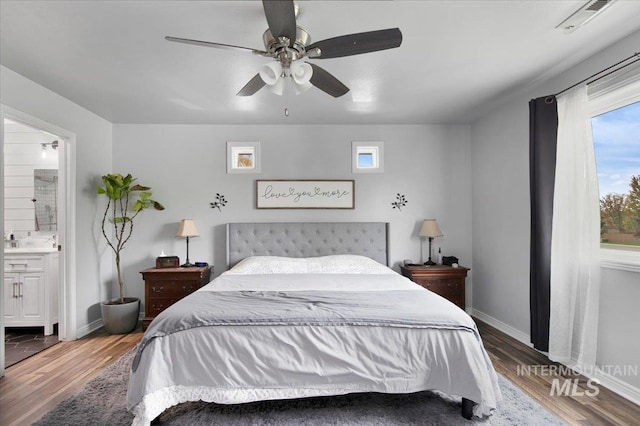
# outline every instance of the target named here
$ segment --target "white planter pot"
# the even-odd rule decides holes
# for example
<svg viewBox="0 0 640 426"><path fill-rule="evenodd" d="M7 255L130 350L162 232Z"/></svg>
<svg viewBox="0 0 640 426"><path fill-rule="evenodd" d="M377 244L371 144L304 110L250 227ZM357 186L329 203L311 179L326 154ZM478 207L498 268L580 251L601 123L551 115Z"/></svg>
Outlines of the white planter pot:
<svg viewBox="0 0 640 426"><path fill-rule="evenodd" d="M105 302L101 302L101 311L104 328L110 334L124 334L132 332L136 327L138 322L140 306L140 300L137 298L124 298L124 304L116 303L120 299L116 299Z"/></svg>

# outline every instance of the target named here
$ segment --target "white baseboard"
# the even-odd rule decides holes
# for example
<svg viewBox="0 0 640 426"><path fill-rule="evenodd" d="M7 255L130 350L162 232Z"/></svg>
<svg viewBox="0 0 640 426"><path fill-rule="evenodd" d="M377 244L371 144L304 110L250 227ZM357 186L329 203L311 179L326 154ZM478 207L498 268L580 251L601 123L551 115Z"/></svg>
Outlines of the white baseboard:
<svg viewBox="0 0 640 426"><path fill-rule="evenodd" d="M604 372L599 371L590 378L596 379L600 384L615 393L634 403L635 404L640 406L640 389L621 380L619 378Z"/></svg>
<svg viewBox="0 0 640 426"><path fill-rule="evenodd" d="M102 319L98 319L86 325L81 327L76 330L76 338L78 339L83 337L97 330L103 326L103 324Z"/></svg>
<svg viewBox="0 0 640 426"><path fill-rule="evenodd" d="M78 339L85 336L90 333L92 333L104 325L102 322L102 318L100 318L76 330L76 335ZM141 321L144 317L144 311L142 311L138 317L138 320Z"/></svg>
<svg viewBox="0 0 640 426"><path fill-rule="evenodd" d="M103 326L102 319L98 319L76 330L78 340L79 339L97 330ZM139 315L139 322L144 318L144 312L142 311Z"/></svg>
<svg viewBox="0 0 640 426"><path fill-rule="evenodd" d="M533 347L532 343L530 342L530 338L529 334L523 332L503 322L476 309L472 309L471 315L488 324L511 337L528 346Z"/></svg>

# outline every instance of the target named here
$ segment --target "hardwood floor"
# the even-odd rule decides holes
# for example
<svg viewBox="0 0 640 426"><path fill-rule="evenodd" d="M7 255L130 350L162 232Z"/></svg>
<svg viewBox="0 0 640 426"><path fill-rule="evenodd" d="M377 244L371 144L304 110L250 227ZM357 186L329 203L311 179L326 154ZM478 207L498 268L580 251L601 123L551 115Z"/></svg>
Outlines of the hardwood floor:
<svg viewBox="0 0 640 426"><path fill-rule="evenodd" d="M112 336L100 331L73 342L63 342L7 369L5 377L0 380L0 426L27 425L34 422L64 399L78 391L84 384L99 374L107 366L112 363L140 340L143 333L139 330L131 334ZM552 379L558 377L532 374L520 374L523 366L555 365L543 355L488 325L476 320L486 348L498 372L516 384L546 408L572 425L638 425L640 417L640 406L633 404L600 385L598 396L550 396ZM580 390L590 391L583 376L570 375L562 377L579 379Z"/></svg>
<svg viewBox="0 0 640 426"><path fill-rule="evenodd" d="M62 342L6 369L4 377L0 379L0 426L18 426L29 425L36 421L62 401L75 393L88 381L100 374L102 370L139 342L142 336L142 329L127 335L109 335L100 330L84 338L70 342Z"/></svg>
<svg viewBox="0 0 640 426"><path fill-rule="evenodd" d="M539 403L571 425L640 425L640 406L625 399L601 385L596 386L598 393L595 397L588 394L581 396L551 395L552 383L554 379L560 379L561 385L567 379L578 379L578 391L584 393L588 392L593 393L593 389L588 386L587 380L584 376L573 374L569 375L535 374L533 369L530 374L523 374L523 367L532 366L561 366L559 364L551 362L546 356L484 323L475 319L482 337L484 345L491 358L496 371L517 385Z"/></svg>

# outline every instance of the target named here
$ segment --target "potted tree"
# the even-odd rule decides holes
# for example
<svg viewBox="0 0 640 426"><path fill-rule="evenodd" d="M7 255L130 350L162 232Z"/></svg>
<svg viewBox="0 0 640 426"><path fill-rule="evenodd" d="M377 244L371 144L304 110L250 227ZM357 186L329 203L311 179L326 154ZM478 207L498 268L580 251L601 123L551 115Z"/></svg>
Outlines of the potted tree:
<svg viewBox="0 0 640 426"><path fill-rule="evenodd" d="M121 254L132 234L134 219L145 209L152 208L159 210L164 210L164 206L151 198L152 196L151 188L137 184L131 174L124 176L120 174L109 174L102 176L103 186L97 186L97 194L107 196L107 202L102 220L102 233L108 244L114 253L115 257L119 294L118 298L101 303L101 310L104 327L110 334L121 334L128 333L134 330L138 322L140 300L136 298L124 297L124 285L121 270Z"/></svg>

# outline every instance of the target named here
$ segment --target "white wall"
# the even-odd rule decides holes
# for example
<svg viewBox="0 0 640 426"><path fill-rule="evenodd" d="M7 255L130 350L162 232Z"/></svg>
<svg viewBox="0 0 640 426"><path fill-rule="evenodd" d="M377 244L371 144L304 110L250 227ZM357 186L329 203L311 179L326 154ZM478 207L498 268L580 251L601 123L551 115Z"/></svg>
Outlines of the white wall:
<svg viewBox="0 0 640 426"><path fill-rule="evenodd" d="M153 187L154 197L166 206L165 212L145 211L136 225L135 235L125 253L124 274L129 295L143 297L143 283L139 272L153 265L160 251L185 259L185 241L174 237L181 218L193 218L202 237L190 239L190 260L214 263L216 275L224 271L225 265L225 223L255 221L390 221L390 257L393 264L408 258L418 261L420 257L420 241L416 234L423 218L437 218L445 237L434 240L435 251L441 246L444 254L456 254L464 265L471 265L471 203L469 126L344 126L278 125L233 126L215 125L115 125L114 129L114 172L131 173L142 183ZM255 210L255 179L355 179L355 210ZM262 155L260 175L226 174L226 141L260 141ZM355 141L384 141L384 174L351 174L351 142ZM209 207L217 192L223 194L229 203L220 211ZM401 212L391 208L397 193L404 194L409 203Z"/></svg>
<svg viewBox="0 0 640 426"><path fill-rule="evenodd" d="M112 124L65 98L27 79L5 67L0 67L0 103L21 112L45 121L75 134L76 138L75 154L76 162L76 240L68 243L74 244L77 253L75 273L76 277L77 329L84 329L92 322L100 318L99 303L104 293L100 283L105 282L105 277L111 275L111 258L99 254L95 234L95 222L96 203L95 187L101 174L111 171L112 147Z"/></svg>
<svg viewBox="0 0 640 426"><path fill-rule="evenodd" d="M474 309L504 324L524 336L530 335L529 306L529 254L530 228L528 160L529 128L528 100L555 93L576 82L633 54L640 43L640 31L628 37L554 79L511 95L503 104L474 123L471 128L472 150L472 182L474 281ZM637 364L640 359L640 340L628 337L629 327L640 325L640 310L636 308L640 289L640 274L632 272L605 271L603 275L600 320L598 364ZM620 376L619 379L640 389L640 376Z"/></svg>

